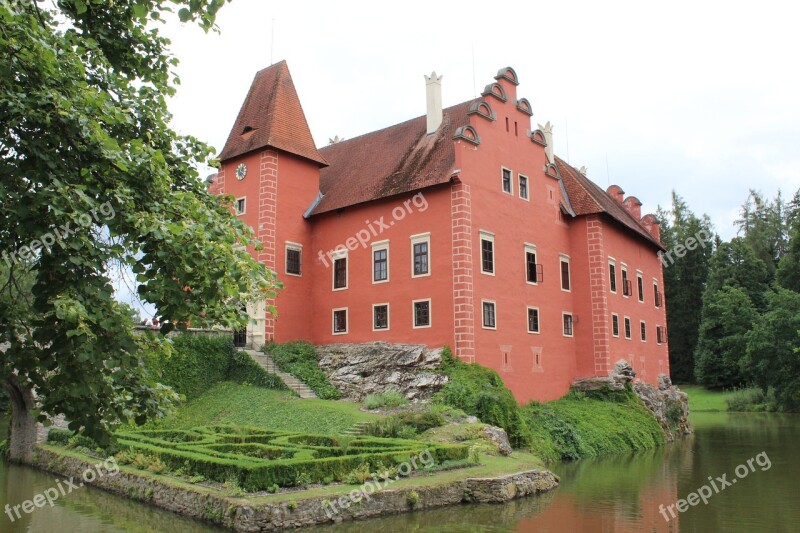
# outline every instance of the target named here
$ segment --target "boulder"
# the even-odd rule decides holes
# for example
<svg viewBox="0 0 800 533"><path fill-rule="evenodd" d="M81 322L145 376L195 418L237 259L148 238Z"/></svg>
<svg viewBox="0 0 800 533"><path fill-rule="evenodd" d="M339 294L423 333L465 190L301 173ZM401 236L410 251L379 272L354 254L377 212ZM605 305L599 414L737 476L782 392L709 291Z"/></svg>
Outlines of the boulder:
<svg viewBox="0 0 800 533"><path fill-rule="evenodd" d="M393 344L382 342L375 343L337 344L318 346L316 352L320 367L332 384L347 398L361 401L369 394L376 394L392 391L400 392L410 400L427 400L449 381L448 376L435 372L442 362L441 348L429 349L424 345L402 344Z"/></svg>
<svg viewBox="0 0 800 533"><path fill-rule="evenodd" d="M499 453L504 456L510 456L513 450L507 434L505 430L501 428L493 426L485 426L483 430L484 435L497 446Z"/></svg>

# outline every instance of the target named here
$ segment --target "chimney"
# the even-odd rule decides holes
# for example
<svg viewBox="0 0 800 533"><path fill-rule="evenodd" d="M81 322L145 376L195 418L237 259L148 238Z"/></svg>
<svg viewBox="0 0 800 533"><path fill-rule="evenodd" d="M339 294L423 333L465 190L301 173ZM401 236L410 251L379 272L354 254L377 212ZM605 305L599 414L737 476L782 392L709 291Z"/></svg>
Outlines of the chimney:
<svg viewBox="0 0 800 533"><path fill-rule="evenodd" d="M437 131L441 124L443 119L442 105L441 82L442 76L437 76L434 70L430 76L424 76L426 81L427 122L427 135Z"/></svg>
<svg viewBox="0 0 800 533"><path fill-rule="evenodd" d="M554 163L553 148L553 139L552 130L553 126L552 126L549 121L543 126L539 123L538 128L543 132L545 139L546 145L545 150L547 158L549 163Z"/></svg>
<svg viewBox="0 0 800 533"><path fill-rule="evenodd" d="M660 242L660 224L656 216L652 214L647 214L642 218L641 223L645 228L654 238Z"/></svg>
<svg viewBox="0 0 800 533"><path fill-rule="evenodd" d="M630 214L638 221L641 219L641 208L642 204L637 198L633 196L628 196L623 202L623 204Z"/></svg>
<svg viewBox="0 0 800 533"><path fill-rule="evenodd" d="M606 192L618 203L622 205L625 192L617 185L610 185Z"/></svg>

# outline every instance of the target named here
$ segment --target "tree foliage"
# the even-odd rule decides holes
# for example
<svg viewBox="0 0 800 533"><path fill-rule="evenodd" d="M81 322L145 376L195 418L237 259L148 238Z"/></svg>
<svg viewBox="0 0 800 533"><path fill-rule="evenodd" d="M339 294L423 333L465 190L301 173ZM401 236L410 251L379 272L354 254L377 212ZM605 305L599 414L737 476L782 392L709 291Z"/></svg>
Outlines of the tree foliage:
<svg viewBox="0 0 800 533"><path fill-rule="evenodd" d="M0 342L10 343L0 366L0 380L6 385L34 391L43 412L65 414L71 426L103 441L111 423L143 420L159 414L173 394L156 383L140 362L140 340L132 334L131 310L115 300L109 271L114 268L131 268L136 274L141 298L154 304L165 321L162 331L188 324L240 327L248 320L237 302L271 296L275 283L271 273L251 258L244 247L256 245L251 230L231 215L229 204L208 193L195 168L210 157L212 149L193 137L179 135L170 128L166 102L178 81L172 69L178 62L167 52L168 41L157 33L160 21L176 9L181 20L194 20L208 30L224 0L169 1L165 0L60 0L49 10L34 2L0 3L0 252L3 256L0 286Z"/></svg>
<svg viewBox="0 0 800 533"><path fill-rule="evenodd" d="M702 246L698 246L693 250L688 250L681 257L673 253L668 264L664 266L665 300L670 333L669 348L670 368L673 380L684 383L694 381L694 352L697 342L701 313L703 288L706 280L709 258L712 252L712 243L703 241ZM667 251L674 251L678 245L685 245L690 238L712 234L711 223L707 216L699 217L690 211L684 200L673 191L670 211L659 208L658 215L661 226L661 239Z"/></svg>
<svg viewBox="0 0 800 533"><path fill-rule="evenodd" d="M706 286L706 290L713 293L727 286L733 286L741 288L748 296L753 304L760 310L764 310L766 306L766 293L769 288L769 277L768 268L743 238L737 237L728 242L721 243L714 252L710 260Z"/></svg>

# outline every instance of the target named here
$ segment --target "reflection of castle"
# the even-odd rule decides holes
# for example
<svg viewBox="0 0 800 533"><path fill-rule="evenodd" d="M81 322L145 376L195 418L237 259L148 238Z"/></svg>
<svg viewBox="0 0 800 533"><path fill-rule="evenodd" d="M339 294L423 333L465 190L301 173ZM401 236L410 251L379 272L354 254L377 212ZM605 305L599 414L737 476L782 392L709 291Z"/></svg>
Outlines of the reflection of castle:
<svg viewBox="0 0 800 533"><path fill-rule="evenodd" d="M630 360L642 378L654 384L659 373L668 373L665 309L661 297L663 284L658 224L652 215L641 217L639 201L614 185L605 192L553 153L552 127L531 128L532 105L517 95L518 76L512 68L501 69L479 98L442 109L440 75L426 76L427 114L350 140L337 139L317 150L285 61L257 73L220 157L222 164L210 187L214 193L233 195L237 214L254 229L264 248L253 255L276 272L286 288L277 296L278 319L266 314L264 305L250 311L257 324L249 330L250 343L304 339L317 343L386 341L449 345L460 358L496 369L520 401L553 399L563 394L575 378L606 374L619 358Z"/></svg>

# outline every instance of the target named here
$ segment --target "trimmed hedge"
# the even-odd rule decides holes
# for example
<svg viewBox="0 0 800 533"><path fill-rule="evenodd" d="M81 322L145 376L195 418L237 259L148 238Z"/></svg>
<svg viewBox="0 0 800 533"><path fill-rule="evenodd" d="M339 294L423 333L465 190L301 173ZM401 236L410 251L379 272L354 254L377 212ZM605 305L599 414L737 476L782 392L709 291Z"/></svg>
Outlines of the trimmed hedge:
<svg viewBox="0 0 800 533"><path fill-rule="evenodd" d="M283 389L287 388L279 377L266 371L247 354L236 349L230 335L207 336L203 335L183 334L171 338L172 348L169 352L153 351L146 353L145 360L148 368L160 382L171 387L177 392L190 400L200 396L215 384L227 380L250 384L271 389Z"/></svg>
<svg viewBox="0 0 800 533"><path fill-rule="evenodd" d="M284 343L272 343L264 346L264 351L270 354L277 367L282 371L290 374L308 385L320 399L341 399L342 393L330 383L325 374L319 367L314 346L306 341L293 341Z"/></svg>
<svg viewBox="0 0 800 533"><path fill-rule="evenodd" d="M119 446L131 453L138 453L157 458L172 469L181 469L185 474L200 475L218 482L225 482L235 478L242 488L249 491L265 490L274 485L289 487L309 483L319 483L333 479L339 481L358 467L366 465L371 471L402 463L428 450L438 463L465 459L468 455L468 447L459 445L434 444L398 439L393 440L365 437L339 441L335 437L260 430L255 428L245 428L241 431L221 431L222 427L202 427L184 432L160 430L117 433ZM233 438L251 439L257 436L264 444L247 443L233 444L228 441Z"/></svg>

